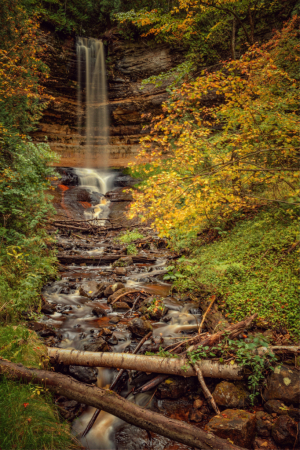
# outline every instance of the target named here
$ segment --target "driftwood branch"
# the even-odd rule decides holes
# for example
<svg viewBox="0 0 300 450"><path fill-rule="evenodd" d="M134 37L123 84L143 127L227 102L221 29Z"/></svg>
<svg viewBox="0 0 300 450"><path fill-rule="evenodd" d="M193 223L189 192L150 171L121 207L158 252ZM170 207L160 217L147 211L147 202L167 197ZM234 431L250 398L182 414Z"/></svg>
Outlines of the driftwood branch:
<svg viewBox="0 0 300 450"><path fill-rule="evenodd" d="M220 411L217 405L216 404L214 399L211 393L207 387L203 377L202 371L200 367L199 363L195 363L194 366L200 384L203 390L204 394L206 398L210 403L213 408L218 416L220 413Z"/></svg>
<svg viewBox="0 0 300 450"><path fill-rule="evenodd" d="M172 375L178 375L186 377L197 376L195 369L188 365L187 359L167 358L156 356L137 355L122 353L94 352L70 350L54 348L48 347L48 355L52 363L61 363L67 365L76 365L92 367L99 367L120 368L132 370L136 370L149 373L160 373ZM230 365L220 363L208 360L203 360L199 363L204 377L239 380L243 378L243 369L236 364Z"/></svg>
<svg viewBox="0 0 300 450"><path fill-rule="evenodd" d="M212 433L208 433L198 428L181 421L169 418L147 409L142 408L135 404L121 397L114 392L83 384L72 378L62 374L42 370L30 369L20 364L14 364L4 360L0 360L0 373L8 378L29 383L37 383L46 387L50 390L56 393L77 401L103 410L118 417L126 422L184 444L190 447L205 450L241 450L241 448L231 443L227 440L220 439Z"/></svg>
<svg viewBox="0 0 300 450"><path fill-rule="evenodd" d="M212 299L207 309L202 318L202 320L199 327L198 331L198 335L200 335L203 327L203 325L205 321L206 317L210 310L212 306L216 299L216 295L214 295L213 294Z"/></svg>

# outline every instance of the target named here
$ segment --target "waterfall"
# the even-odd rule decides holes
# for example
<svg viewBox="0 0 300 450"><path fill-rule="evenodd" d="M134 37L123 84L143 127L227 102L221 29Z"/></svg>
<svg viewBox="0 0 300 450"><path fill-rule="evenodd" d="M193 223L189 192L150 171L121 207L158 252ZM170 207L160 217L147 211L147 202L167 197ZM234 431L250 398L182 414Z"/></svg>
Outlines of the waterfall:
<svg viewBox="0 0 300 450"><path fill-rule="evenodd" d="M109 125L108 116L106 75L104 43L100 40L89 38L78 38L76 46L77 53L78 81L78 108L81 108L82 101L82 97L85 96L85 123L83 124L81 118L79 120L79 134L84 129L86 137L85 149L86 161L86 167L103 168L107 168L108 156L108 139L109 135L108 131Z"/></svg>

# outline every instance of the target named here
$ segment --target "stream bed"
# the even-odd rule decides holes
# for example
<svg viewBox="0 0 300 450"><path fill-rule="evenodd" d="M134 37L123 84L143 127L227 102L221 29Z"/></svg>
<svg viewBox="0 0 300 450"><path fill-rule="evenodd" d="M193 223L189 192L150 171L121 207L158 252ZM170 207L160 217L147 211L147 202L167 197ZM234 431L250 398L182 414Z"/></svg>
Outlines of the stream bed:
<svg viewBox="0 0 300 450"><path fill-rule="evenodd" d="M89 255L99 259L99 263L77 262L69 264L60 263L60 279L46 285L43 290L43 317L40 323L44 328L44 336L47 345L61 348L92 351L132 352L151 327L153 331L152 337L143 346L140 353L147 351L158 351L160 344L169 345L196 332L201 318L200 311L192 301L171 292L171 285L164 282L163 277L170 260L175 257L166 247L164 240L159 238L151 228L137 225L138 230L145 237L134 242L138 250L137 257L148 262L138 263L127 254L126 247L116 237L128 227L131 231L135 226L123 215L130 201L130 197L123 189L132 180L115 172L103 174L85 173L61 169L62 179L57 183L54 203L59 216L64 216L67 224L69 220L102 220L101 224L107 226L107 219L114 223L110 230L102 235L88 234L62 227L58 231L54 228L49 232L57 235L58 257L63 261L63 257L78 256L77 261ZM189 449L185 446L128 424L103 410L85 438L79 438L96 410L61 396L55 400L64 417L73 422L72 430L87 450L119 449L130 450L141 449L170 450ZM190 421L193 404L199 397L199 390L195 379L176 377L166 380L149 392L137 393L132 392L153 378L156 374L137 374L131 372L122 377L116 389L118 393L141 406L149 408L173 418ZM55 368L83 382L94 384L102 388L108 388L119 372L112 369L71 366ZM113 264L104 264L100 259L109 256L118 256ZM119 302L111 304L115 298L127 292L132 292L122 297ZM207 419L211 413L204 404ZM137 326L132 325L135 319Z"/></svg>

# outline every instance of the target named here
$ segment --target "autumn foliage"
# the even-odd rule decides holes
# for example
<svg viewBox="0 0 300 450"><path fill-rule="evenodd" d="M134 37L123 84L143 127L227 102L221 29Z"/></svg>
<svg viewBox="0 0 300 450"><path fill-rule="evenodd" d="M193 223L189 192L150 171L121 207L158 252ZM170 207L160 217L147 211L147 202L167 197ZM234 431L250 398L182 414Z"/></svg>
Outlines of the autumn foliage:
<svg viewBox="0 0 300 450"><path fill-rule="evenodd" d="M174 91L169 102L164 105L162 115L153 119L151 134L142 139L142 149L133 169L146 160L151 163L151 172L139 191L134 194L134 200L130 214L152 219L161 233L168 234L172 228L179 228L184 231L197 230L209 222L214 223L229 218L236 212L266 204L287 205L291 210L299 204L299 175L297 161L299 154L299 118L297 114L299 103L299 76L297 70L299 59L299 42L297 38L298 17L294 17L281 31L276 32L269 42L261 46L254 44L240 59L224 63L223 68L215 73L204 72L192 82L184 84Z"/></svg>

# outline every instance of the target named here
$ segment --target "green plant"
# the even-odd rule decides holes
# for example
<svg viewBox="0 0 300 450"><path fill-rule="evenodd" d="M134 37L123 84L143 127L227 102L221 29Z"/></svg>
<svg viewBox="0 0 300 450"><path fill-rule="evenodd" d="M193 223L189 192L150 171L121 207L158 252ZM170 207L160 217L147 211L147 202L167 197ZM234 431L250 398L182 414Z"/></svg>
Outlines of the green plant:
<svg viewBox="0 0 300 450"><path fill-rule="evenodd" d="M259 337L253 337L255 338L244 340L226 340L214 347L199 347L197 350L187 353L190 363L195 363L204 358L214 357L218 356L221 363L229 356L231 356L231 363L235 362L246 370L248 374L248 385L251 392L249 397L250 397L251 404L254 404L255 398L259 393L260 386L265 377L265 373L277 360L276 356L270 351L268 349L269 344L263 339ZM260 346L267 349L257 354L257 350Z"/></svg>
<svg viewBox="0 0 300 450"><path fill-rule="evenodd" d="M179 358L180 356L180 355L169 353L171 352L166 351L161 347L160 347L158 352L156 353L150 352L146 352L145 355L148 356L157 356L169 358Z"/></svg>
<svg viewBox="0 0 300 450"><path fill-rule="evenodd" d="M138 251L135 245L136 244L129 244L126 249L128 255L137 255L138 253Z"/></svg>
<svg viewBox="0 0 300 450"><path fill-rule="evenodd" d="M157 310L164 311L165 307L161 300L157 299L154 297L151 302L150 306L148 306L147 311L147 312L151 314L152 313L156 312Z"/></svg>
<svg viewBox="0 0 300 450"><path fill-rule="evenodd" d="M136 240L140 239L144 237L137 229L131 231L127 231L122 235L118 236L117 240L121 242L121 243L128 244Z"/></svg>

